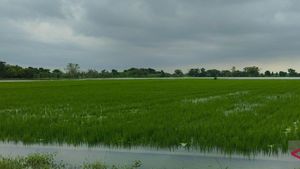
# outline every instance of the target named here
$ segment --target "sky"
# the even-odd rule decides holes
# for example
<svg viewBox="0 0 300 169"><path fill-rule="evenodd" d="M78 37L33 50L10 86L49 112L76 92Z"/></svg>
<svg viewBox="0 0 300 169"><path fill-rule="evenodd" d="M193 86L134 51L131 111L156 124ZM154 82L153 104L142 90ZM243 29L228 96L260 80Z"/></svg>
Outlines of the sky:
<svg viewBox="0 0 300 169"><path fill-rule="evenodd" d="M292 68L300 71L300 0L295 0L0 0L0 60L16 65L52 68L63 68L68 63L78 63L82 69L110 70L115 69L121 70L132 67L149 67L171 71L177 68L184 70L201 67L223 69L229 69L233 66L240 68L256 65L265 70L277 71Z"/></svg>

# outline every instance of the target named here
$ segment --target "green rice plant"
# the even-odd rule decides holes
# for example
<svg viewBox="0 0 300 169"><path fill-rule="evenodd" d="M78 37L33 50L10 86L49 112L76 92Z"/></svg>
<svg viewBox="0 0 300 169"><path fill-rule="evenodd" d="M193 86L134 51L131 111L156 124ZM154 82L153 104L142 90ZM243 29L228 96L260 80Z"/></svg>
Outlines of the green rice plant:
<svg viewBox="0 0 300 169"><path fill-rule="evenodd" d="M55 164L54 160L53 155L47 154L32 154L26 157L9 158L1 157L0 160L0 168L3 169L61 169L63 165L59 165Z"/></svg>
<svg viewBox="0 0 300 169"><path fill-rule="evenodd" d="M136 169L140 168L142 164L141 163L140 161L136 161L130 166L126 166L118 167L114 165L110 167L100 162L86 163L82 165L74 166L75 165L65 164L63 161L57 162L54 159L55 155L51 154L31 154L29 155L24 157L20 156L15 158L5 157L1 157L0 160L0 168L3 169Z"/></svg>
<svg viewBox="0 0 300 169"><path fill-rule="evenodd" d="M180 148L195 149L201 151L208 151L217 150L228 154L237 152L247 155L263 152L268 154L288 151L288 141L300 139L299 123L300 119L300 99L299 95L300 89L300 81L294 80L223 80L175 79L173 80L132 80L66 81L50 81L15 83L0 83L0 141L19 141L29 144L35 143L50 144L54 143L78 145L85 144L92 146L104 145L118 147L125 147L144 146L158 148Z"/></svg>

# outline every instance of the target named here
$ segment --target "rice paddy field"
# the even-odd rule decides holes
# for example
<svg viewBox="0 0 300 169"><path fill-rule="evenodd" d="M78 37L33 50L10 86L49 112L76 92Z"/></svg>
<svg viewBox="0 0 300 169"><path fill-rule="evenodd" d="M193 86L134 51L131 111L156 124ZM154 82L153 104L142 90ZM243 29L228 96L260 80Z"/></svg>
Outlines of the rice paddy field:
<svg viewBox="0 0 300 169"><path fill-rule="evenodd" d="M202 151L218 150L227 153L255 154L260 152L267 153L288 152L288 140L300 140L300 81L296 80L225 80L177 79L161 80L157 79L147 80L97 80L18 82L6 82L0 83L0 139L4 142L14 142L53 144L59 143L76 145L85 144L92 146L103 145L122 147L130 147L141 146L157 148L187 148Z"/></svg>

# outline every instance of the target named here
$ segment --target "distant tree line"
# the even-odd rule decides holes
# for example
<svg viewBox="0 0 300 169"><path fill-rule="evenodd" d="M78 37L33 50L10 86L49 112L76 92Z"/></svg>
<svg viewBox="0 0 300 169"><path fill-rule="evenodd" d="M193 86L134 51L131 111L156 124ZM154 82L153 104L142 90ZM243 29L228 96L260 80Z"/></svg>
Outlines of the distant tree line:
<svg viewBox="0 0 300 169"><path fill-rule="evenodd" d="M16 65L11 65L4 62L0 60L0 79L45 79L80 78L120 78L131 77L135 78L150 77L300 77L300 73L298 73L293 69L291 68L286 71L273 72L269 71L261 72L259 68L256 66L245 67L243 70L239 70L234 67L229 70L223 70L211 69L207 70L204 68L192 68L186 73L179 69L176 69L173 74L165 72L162 70L158 71L154 69L150 68L131 68L123 71L119 71L114 69L110 71L106 70L99 71L92 69L87 70L89 71L80 71L80 66L77 64L70 63L66 66L65 70L55 69L53 70L42 68L26 67L26 68Z"/></svg>

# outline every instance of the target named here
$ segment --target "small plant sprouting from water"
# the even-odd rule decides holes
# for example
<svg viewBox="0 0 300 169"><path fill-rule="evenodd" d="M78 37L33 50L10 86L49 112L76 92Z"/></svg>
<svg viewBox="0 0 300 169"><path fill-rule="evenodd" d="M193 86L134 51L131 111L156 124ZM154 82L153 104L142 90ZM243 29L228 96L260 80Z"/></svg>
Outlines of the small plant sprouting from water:
<svg viewBox="0 0 300 169"><path fill-rule="evenodd" d="M88 163L86 163L82 165L76 166L69 164L67 164L62 161L61 160L58 164L54 159L55 155L51 154L32 154L25 157L18 157L14 158L4 157L0 157L0 169L139 169L142 165L141 161L137 161L133 162L133 164L129 166L118 166L114 165L110 167L100 162Z"/></svg>

